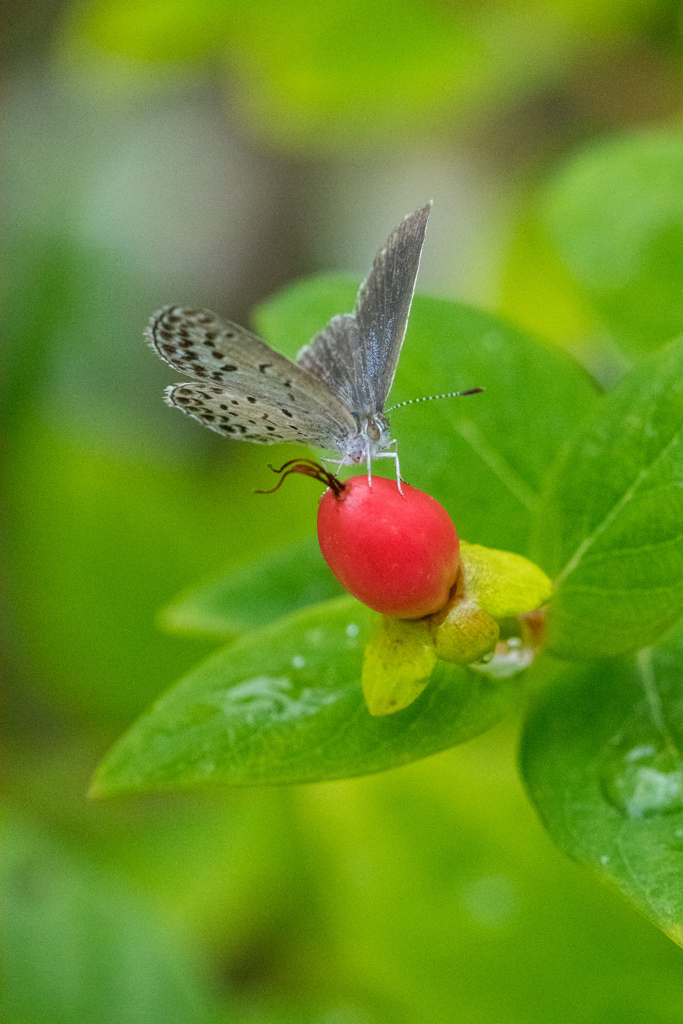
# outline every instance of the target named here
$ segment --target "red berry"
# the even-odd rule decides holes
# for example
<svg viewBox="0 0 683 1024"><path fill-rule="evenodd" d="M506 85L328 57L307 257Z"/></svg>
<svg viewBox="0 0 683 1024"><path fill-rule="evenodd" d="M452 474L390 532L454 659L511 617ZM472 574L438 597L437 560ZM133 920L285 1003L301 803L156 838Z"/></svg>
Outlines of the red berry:
<svg viewBox="0 0 683 1024"><path fill-rule="evenodd" d="M330 489L322 497L318 513L318 536L322 554L335 576L352 595L373 609L387 615L402 618L419 618L438 611L446 604L460 566L459 543L455 528L446 510L431 496L404 483L401 495L395 481L375 476L370 487L367 477L359 474L345 482L344 489L337 497Z"/></svg>

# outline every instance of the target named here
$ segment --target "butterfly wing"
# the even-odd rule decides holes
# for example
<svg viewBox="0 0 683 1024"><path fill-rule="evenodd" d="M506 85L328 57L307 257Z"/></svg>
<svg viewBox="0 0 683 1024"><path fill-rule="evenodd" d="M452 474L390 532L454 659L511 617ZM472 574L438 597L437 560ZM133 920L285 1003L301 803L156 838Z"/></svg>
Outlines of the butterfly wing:
<svg viewBox="0 0 683 1024"><path fill-rule="evenodd" d="M339 448L342 440L357 430L354 419L341 402L322 381L273 350L258 337L208 311L170 306L151 317L146 333L147 341L163 359L176 369L194 378L197 383L176 385L167 389L166 401L219 433L261 443L277 443L290 439L322 448Z"/></svg>
<svg viewBox="0 0 683 1024"><path fill-rule="evenodd" d="M336 315L325 328L299 353L297 364L324 382L349 410L358 411L359 401L359 392L357 382L362 379L363 372L362 353L358 324L353 314Z"/></svg>
<svg viewBox="0 0 683 1024"><path fill-rule="evenodd" d="M392 385L406 329L431 207L431 203L405 219L392 234L375 260L370 274L360 288L354 314L335 317L300 355L298 363L325 382L331 391L338 396L351 411L362 416L381 412Z"/></svg>
<svg viewBox="0 0 683 1024"><path fill-rule="evenodd" d="M365 359L366 379L369 385L370 412L382 411L393 382L411 307L431 205L431 203L406 218L390 236L385 247L375 259L371 272L359 290L355 312Z"/></svg>

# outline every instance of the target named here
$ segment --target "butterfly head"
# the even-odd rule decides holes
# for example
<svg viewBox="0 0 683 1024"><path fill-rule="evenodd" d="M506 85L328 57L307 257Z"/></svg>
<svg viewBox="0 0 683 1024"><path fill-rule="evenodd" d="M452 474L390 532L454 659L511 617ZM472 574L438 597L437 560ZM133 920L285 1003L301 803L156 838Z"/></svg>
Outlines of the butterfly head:
<svg viewBox="0 0 683 1024"><path fill-rule="evenodd" d="M366 463L389 445L391 439L389 421L383 414L376 413L358 417L358 431L344 440L342 448L346 463Z"/></svg>

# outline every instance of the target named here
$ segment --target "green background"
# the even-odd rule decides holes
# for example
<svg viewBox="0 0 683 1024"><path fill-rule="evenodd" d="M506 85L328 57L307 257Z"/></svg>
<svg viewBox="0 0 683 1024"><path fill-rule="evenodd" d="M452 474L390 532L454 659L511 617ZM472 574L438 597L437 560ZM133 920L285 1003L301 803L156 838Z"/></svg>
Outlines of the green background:
<svg viewBox="0 0 683 1024"><path fill-rule="evenodd" d="M568 811L583 799L600 806L594 778L579 775L615 722L610 671L576 670L540 699L525 730L522 757L528 787L554 840L597 872L585 874L552 846L517 779L515 717L461 746L376 776L288 788L226 789L87 801L93 770L125 729L172 683L217 648L211 637L170 635L158 615L183 591L312 534L319 491L299 478L267 498L252 491L270 485L266 462L297 454L225 442L163 406L160 392L176 377L142 345L142 328L153 310L167 301L206 306L258 329L290 355L330 313L350 309L355 285L400 217L435 199L418 289L466 304L455 307L427 297L416 305L395 399L484 384L485 395L393 414L409 478L444 500L466 540L535 553L554 572L573 537L538 526L538 492L551 518L574 502L559 469L549 484L544 474L564 436L590 407L599 386L611 389L641 354L657 361L651 379L666 380L664 345L683 330L683 143L679 4L652 0L453 3L121 0L13 3L7 6L5 378L3 392L3 644L5 773L2 856L5 1013L12 1024L229 1024L410 1024L423 1021L476 1024L675 1024L680 1018L683 965L679 949L595 877L606 855L577 834ZM462 436L468 402L480 402L478 427L517 472L512 489L491 456L487 478ZM301 276L331 271L349 275L306 292L306 284L265 306L268 297ZM555 806L548 749L578 788ZM615 839L601 817L594 829L605 842L639 842L640 822ZM664 838L667 870L679 875L674 826ZM459 457L446 465L432 438L452 438ZM581 742L573 691L593 728ZM571 367L573 400L568 402L556 366ZM666 697L675 703L678 672L666 670ZM628 705L633 672L629 666L618 679ZM627 376L609 408L635 393ZM677 592L657 630L679 615ZM589 428L563 458L586 452ZM439 352L440 337L456 340L448 360ZM555 653L568 653L560 630Z"/></svg>

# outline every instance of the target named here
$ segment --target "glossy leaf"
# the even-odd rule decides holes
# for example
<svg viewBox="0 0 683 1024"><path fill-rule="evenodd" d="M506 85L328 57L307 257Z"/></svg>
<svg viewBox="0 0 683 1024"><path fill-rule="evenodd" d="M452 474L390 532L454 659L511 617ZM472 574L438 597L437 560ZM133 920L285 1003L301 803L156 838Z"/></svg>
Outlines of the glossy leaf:
<svg viewBox="0 0 683 1024"><path fill-rule="evenodd" d="M460 304L416 295L414 300L406 339L388 406L404 400L477 386L486 387L485 394L412 405L392 412L391 421L405 479L431 494L447 508L460 534L471 542L525 552L530 524L545 475L563 439L595 402L595 388L583 370L562 352L526 336L495 317ZM256 326L276 347L292 357L333 314L353 310L358 282L334 276L305 280L276 296L257 311Z"/></svg>
<svg viewBox="0 0 683 1024"><path fill-rule="evenodd" d="M683 736L683 633L680 628L660 646L643 650L636 658L610 661L579 668L567 666L537 699L525 728L521 756L522 770L531 796L552 838L567 853L591 867L614 885L677 943L683 946Z"/></svg>
<svg viewBox="0 0 683 1024"><path fill-rule="evenodd" d="M682 339L642 362L603 400L556 463L537 521L538 560L554 580L556 589L548 623L547 644L552 653L571 659L593 659L636 650L657 640L683 613L683 343Z"/></svg>
<svg viewBox="0 0 683 1024"><path fill-rule="evenodd" d="M678 132L649 132L603 143L573 158L551 186L546 203L545 220L552 239L574 278L589 295L617 338L638 347L652 347L667 341L683 331L683 190L683 136Z"/></svg>
<svg viewBox="0 0 683 1024"><path fill-rule="evenodd" d="M383 718L372 718L365 705L360 682L363 654L375 613L349 597L299 612L260 631L249 632L233 646L216 654L171 689L112 749L97 772L93 785L93 795L184 787L202 783L224 783L245 785L311 782L370 773L404 764L468 739L496 723L515 703L518 688L513 681L491 682L461 667L438 663L425 692L406 710Z"/></svg>
<svg viewBox="0 0 683 1024"><path fill-rule="evenodd" d="M324 561L316 537L275 551L209 583L194 589L181 596L160 614L160 624L172 632L226 637L263 625L299 608L329 600L343 594L344 590L332 574Z"/></svg>

